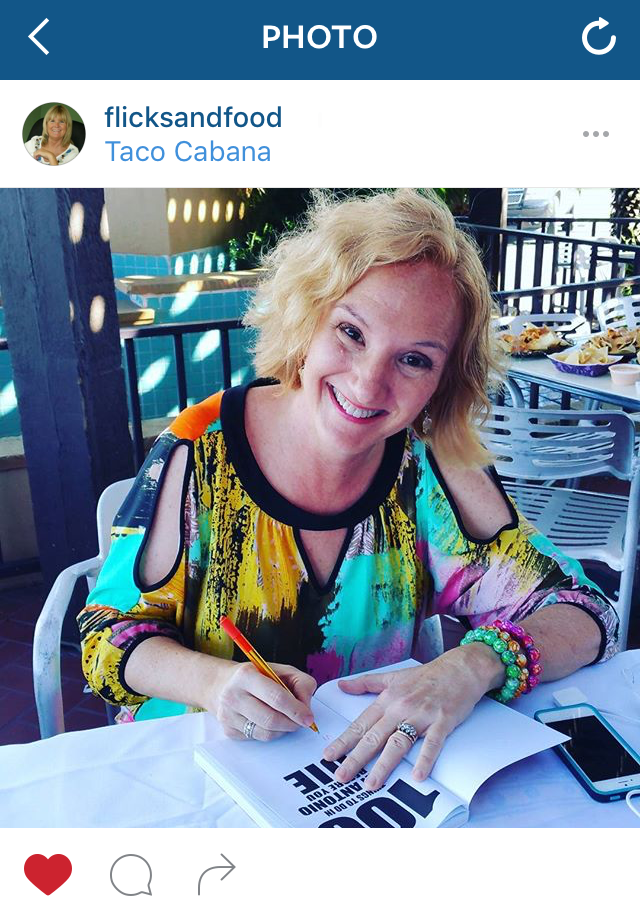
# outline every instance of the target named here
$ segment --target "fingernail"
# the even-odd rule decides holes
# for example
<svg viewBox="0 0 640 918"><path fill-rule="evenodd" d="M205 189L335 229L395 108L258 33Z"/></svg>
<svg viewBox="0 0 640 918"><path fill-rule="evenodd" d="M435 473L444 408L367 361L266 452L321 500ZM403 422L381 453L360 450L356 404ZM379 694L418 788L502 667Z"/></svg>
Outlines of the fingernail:
<svg viewBox="0 0 640 918"><path fill-rule="evenodd" d="M423 781L426 777L426 771L419 769L414 769L412 777L413 776L414 780L419 781Z"/></svg>
<svg viewBox="0 0 640 918"><path fill-rule="evenodd" d="M314 723L314 719L313 715L309 714L311 715L306 716L303 721L305 726L309 727Z"/></svg>

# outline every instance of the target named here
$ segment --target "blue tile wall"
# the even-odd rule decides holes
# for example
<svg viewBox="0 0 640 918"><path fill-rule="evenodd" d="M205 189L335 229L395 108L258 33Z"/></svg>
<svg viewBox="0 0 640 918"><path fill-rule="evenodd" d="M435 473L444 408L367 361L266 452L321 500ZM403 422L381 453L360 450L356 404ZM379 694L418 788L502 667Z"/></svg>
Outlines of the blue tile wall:
<svg viewBox="0 0 640 918"><path fill-rule="evenodd" d="M176 414L178 402L176 370L172 339L155 338L135 341L138 370L142 419L161 418ZM184 275L236 269L224 248L211 247L168 256L112 253L114 278L132 275L164 276L169 274ZM238 318L248 305L249 292L228 291L149 298L146 304L156 310L155 324L198 321L214 318ZM202 334L185 336L183 340L189 405L195 403L223 387L219 335L215 331ZM11 366L8 352L0 351L0 437L20 435L20 425L13 385ZM253 378L249 348L249 333L241 330L230 334L230 347L233 385ZM116 290L118 302L129 302L128 296ZM0 308L0 337L3 337L2 312Z"/></svg>

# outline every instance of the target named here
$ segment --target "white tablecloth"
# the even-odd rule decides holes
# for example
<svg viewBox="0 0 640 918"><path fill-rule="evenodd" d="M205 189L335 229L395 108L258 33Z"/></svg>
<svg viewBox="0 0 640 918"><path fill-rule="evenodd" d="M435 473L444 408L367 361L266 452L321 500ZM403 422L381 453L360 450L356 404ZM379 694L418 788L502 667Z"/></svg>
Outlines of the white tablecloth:
<svg viewBox="0 0 640 918"><path fill-rule="evenodd" d="M193 763L193 747L211 737L213 722L208 714L196 714L167 719L100 728L72 733L29 744L0 747L0 827L250 827L254 825L244 812ZM605 804L593 802L552 751L545 752L503 770L484 784L472 802L470 826L640 826L640 822L623 801ZM584 692L592 704L640 719L640 702L620 675L623 668L640 664L640 649L620 654L608 663L584 669L562 681L540 685L535 692L516 701L516 708L528 714L552 704L551 693L561 687L576 686ZM640 725L609 718L633 748L640 749Z"/></svg>

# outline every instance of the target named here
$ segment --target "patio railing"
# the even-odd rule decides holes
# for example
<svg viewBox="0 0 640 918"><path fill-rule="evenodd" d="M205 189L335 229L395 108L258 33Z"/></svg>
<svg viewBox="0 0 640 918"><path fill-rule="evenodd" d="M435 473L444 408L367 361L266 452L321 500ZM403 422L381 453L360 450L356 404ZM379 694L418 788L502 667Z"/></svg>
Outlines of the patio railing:
<svg viewBox="0 0 640 918"><path fill-rule="evenodd" d="M640 226L640 218L634 217L615 218L611 217L556 217L554 218L546 218L539 221L542 233L561 233L568 236L572 233L575 227L579 227L581 234L590 231L591 238L615 237L619 240L624 229L633 226ZM523 225L535 222L528 218L508 218L508 226L521 230Z"/></svg>
<svg viewBox="0 0 640 918"><path fill-rule="evenodd" d="M2 545L0 539L0 579L31 573L40 570L40 565L39 558L35 558L17 559L8 561L3 558ZM8 351L8 341L4 338L0 338L0 351Z"/></svg>
<svg viewBox="0 0 640 918"><path fill-rule="evenodd" d="M572 284L640 274L640 247L613 241L602 241L592 238L579 238L513 229L462 223L462 227L473 236L481 249L486 270L495 290L531 288L549 284ZM593 306L593 294L588 302Z"/></svg>
<svg viewBox="0 0 640 918"><path fill-rule="evenodd" d="M206 320L188 323L174 323L152 326L121 328L120 335L124 343L125 365L131 408L131 423L136 469L142 464L145 455L140 400L138 392L138 373L134 342L143 338L164 337L172 337L176 368L178 407L180 411L186 408L188 403L183 337L188 334L218 331L220 335L220 351L222 363L223 388L230 388L232 371L231 363L229 333L233 330L242 328L241 319L220 319L218 320Z"/></svg>
<svg viewBox="0 0 640 918"><path fill-rule="evenodd" d="M628 288L632 291L638 292L635 288L640 287L640 275L601 281L590 281L579 283L557 284L505 291L499 291L493 294L494 300L498 303L502 315L517 315L522 312L521 300L530 300L530 308L524 311L533 314L575 312L584 315L593 328L594 322L593 310L595 295L599 294L599 301L596 305L617 295L620 288ZM562 299L560 303L556 302L558 298Z"/></svg>

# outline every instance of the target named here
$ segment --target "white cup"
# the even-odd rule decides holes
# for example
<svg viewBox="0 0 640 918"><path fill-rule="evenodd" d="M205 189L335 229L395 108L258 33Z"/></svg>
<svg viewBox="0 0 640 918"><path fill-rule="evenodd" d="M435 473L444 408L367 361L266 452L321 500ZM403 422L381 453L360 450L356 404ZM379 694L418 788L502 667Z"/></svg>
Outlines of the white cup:
<svg viewBox="0 0 640 918"><path fill-rule="evenodd" d="M609 367L612 383L616 386L632 386L640 381L640 366L628 364L617 364Z"/></svg>

